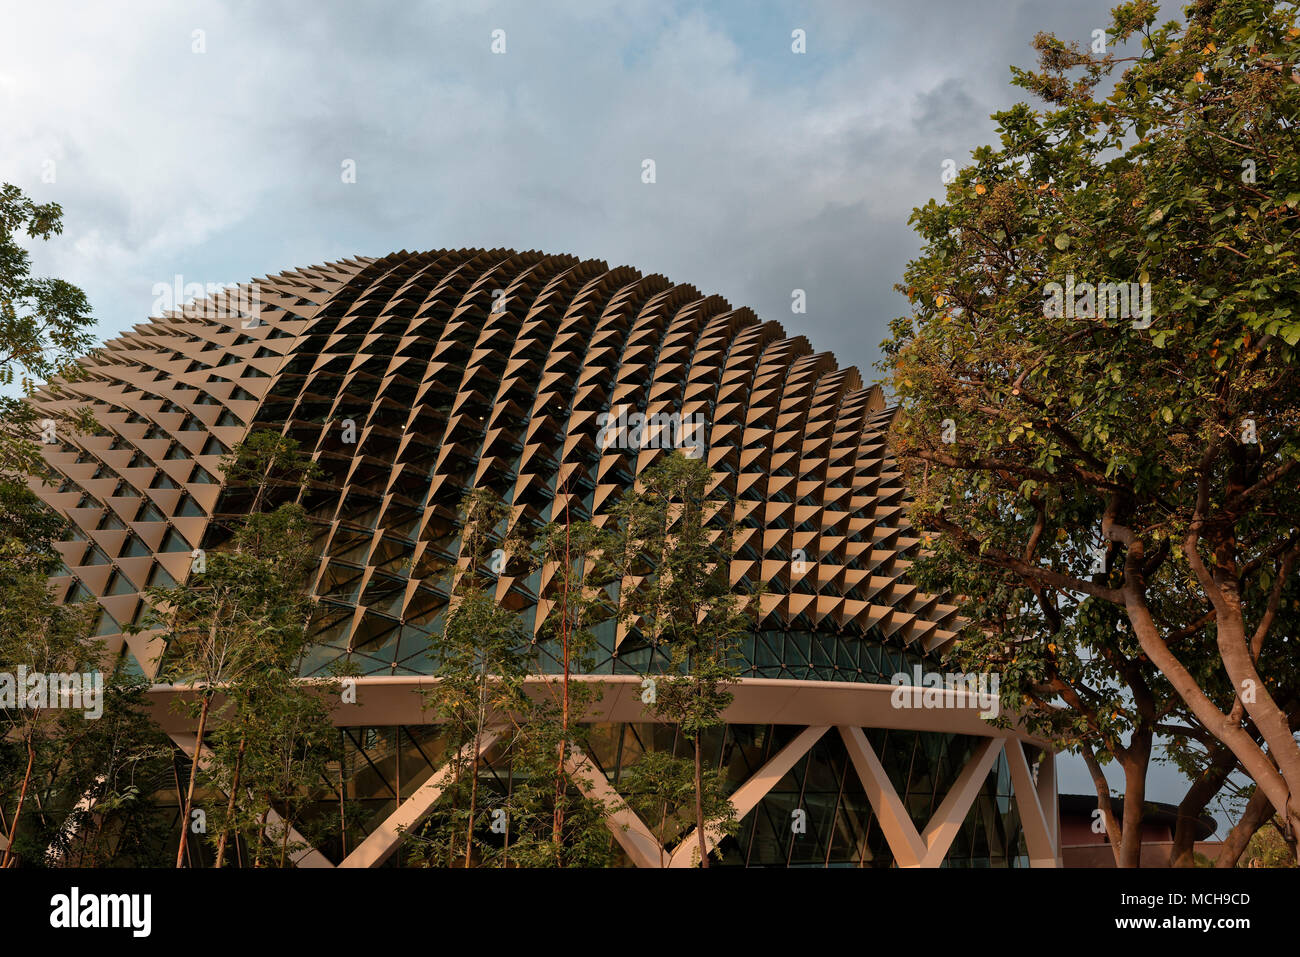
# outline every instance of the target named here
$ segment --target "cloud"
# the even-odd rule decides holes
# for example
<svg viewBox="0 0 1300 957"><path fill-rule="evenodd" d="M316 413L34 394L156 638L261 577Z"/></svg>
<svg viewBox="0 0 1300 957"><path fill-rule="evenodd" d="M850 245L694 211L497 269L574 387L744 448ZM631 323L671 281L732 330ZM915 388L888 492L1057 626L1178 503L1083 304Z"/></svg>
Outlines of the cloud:
<svg viewBox="0 0 1300 957"><path fill-rule="evenodd" d="M1029 61L1028 40L1040 28L1085 39L1109 0L1060 9L1029 3L927 1L726 4L709 12L689 4L507 3L252 4L76 3L54 0L15 11L0 43L0 99L9 138L0 176L66 208L66 235L38 252L37 265L86 287L105 336L147 315L151 286L181 271L196 282L235 282L296 265L363 253L469 245L510 246L573 253L660 272L778 320L849 362L869 367L889 318L903 307L892 288L915 244L905 223L910 210L939 192L939 164L993 138L987 114L1019 98L1006 85L1008 63ZM789 315L790 293L806 287L812 307L806 316ZM790 31L807 30L808 54L790 53ZM490 53L494 29L506 30L507 54ZM645 158L657 162L657 184L639 181ZM343 161L356 162L357 183L341 182ZM40 181L46 160L55 161L56 182Z"/></svg>

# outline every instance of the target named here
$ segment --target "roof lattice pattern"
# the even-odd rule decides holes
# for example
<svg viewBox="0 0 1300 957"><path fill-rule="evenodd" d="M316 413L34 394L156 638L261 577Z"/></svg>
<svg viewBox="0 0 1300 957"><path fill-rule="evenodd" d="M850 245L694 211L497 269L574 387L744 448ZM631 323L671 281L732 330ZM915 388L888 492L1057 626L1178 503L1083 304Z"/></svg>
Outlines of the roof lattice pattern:
<svg viewBox="0 0 1300 957"><path fill-rule="evenodd" d="M767 581L760 635L750 657L804 655L811 677L852 678L885 667L871 650L882 645L934 652L954 638L955 609L905 583L908 558L918 544L905 519L905 492L884 443L891 416L878 387L864 388L858 373L742 307L631 268L532 252L461 250L360 259L287 272L259 282L261 312L255 325L218 309L151 320L108 344L88 362L89 379L49 387L36 401L45 410L90 405L107 434L68 437L45 452L62 485L33 485L83 536L59 546L69 573L57 581L68 597L94 596L104 612L99 631L111 645L125 642L150 673L160 651L145 636L121 637L121 626L139 618L142 588L157 581L184 580L195 548L219 544L212 516L241 511L252 494L222 485L219 457L255 427L289 433L322 464L323 477L302 499L320 528L313 669L340 655L354 655L369 673L420 671L448 600L439 572L458 557L457 504L470 485L490 486L514 507L515 522L540 523L563 514L597 520L661 450L598 447L603 413L702 416L707 461L734 504L740 531L732 578ZM537 623L556 569L527 576L501 575L498 596ZM621 631L603 637L607 661L635 662L639 651Z"/></svg>

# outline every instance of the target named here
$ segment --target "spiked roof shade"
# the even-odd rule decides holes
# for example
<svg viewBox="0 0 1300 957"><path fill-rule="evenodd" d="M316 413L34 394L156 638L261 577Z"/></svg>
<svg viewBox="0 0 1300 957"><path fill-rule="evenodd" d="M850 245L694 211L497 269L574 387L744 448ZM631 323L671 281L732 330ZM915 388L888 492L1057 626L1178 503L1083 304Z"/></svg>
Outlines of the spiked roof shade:
<svg viewBox="0 0 1300 957"><path fill-rule="evenodd" d="M303 495L320 527L314 631L319 644L307 671L350 654L370 673L420 671L447 597L434 572L457 559L456 505L466 487L490 486L514 507L514 522L538 523L563 514L599 517L662 449L601 447L601 413L702 416L706 458L741 527L732 578L768 582L759 632L749 652L755 674L839 678L882 673L881 647L936 652L954 638L955 609L905 583L908 556L918 545L904 518L904 489L884 445L891 414L878 387L864 388L858 373L742 307L631 268L534 252L447 250L357 259L282 273L256 283L256 317L230 306L247 288L136 327L87 360L88 379L48 386L34 401L45 411L91 406L104 434L65 436L44 448L46 460L63 481L32 486L79 529L81 539L59 545L69 573L57 581L68 598L92 595L105 612L98 629L112 648L126 644L148 674L154 674L160 649L148 634L123 637L122 626L139 618L142 588L161 579L185 580L193 549L220 544L213 517L247 508L251 493L222 484L220 457L254 428L289 433L321 463L324 476ZM528 612L545 599L555 568L525 578L502 574L497 596ZM604 639L607 671L643 653L621 629ZM781 659L802 655L802 672Z"/></svg>

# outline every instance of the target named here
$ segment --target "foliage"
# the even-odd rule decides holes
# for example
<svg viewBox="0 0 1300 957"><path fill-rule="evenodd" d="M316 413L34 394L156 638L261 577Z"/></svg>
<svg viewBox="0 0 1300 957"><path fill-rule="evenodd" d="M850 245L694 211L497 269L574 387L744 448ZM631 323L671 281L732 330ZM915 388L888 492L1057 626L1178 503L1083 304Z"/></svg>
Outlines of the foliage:
<svg viewBox="0 0 1300 957"><path fill-rule="evenodd" d="M82 605L62 605L54 603L46 577L40 570L7 574L0 611L0 675L15 699L0 706L0 744L5 755L0 767L7 841L2 866L10 866L16 854L33 857L32 844L18 842L24 811L30 809L31 786L63 758L64 708L50 698L49 686L32 696L26 676L33 675L43 682L51 675L83 673L82 662L95 659L95 649L84 644L91 609Z"/></svg>
<svg viewBox="0 0 1300 957"><path fill-rule="evenodd" d="M18 234L45 241L62 232L62 210L58 204L36 204L13 185L0 185L0 386L19 386L23 396L0 396L0 673L15 679L21 669L46 676L77 674L102 680L95 714L48 700L41 706L4 708L0 724L0 824L9 840L5 861L29 866L153 861L158 844L157 821L146 799L160 776L166 753L158 732L143 713L143 684L108 660L102 644L88 640L96 619L95 603L59 604L48 579L60 572L62 563L53 543L69 539L69 526L28 488L27 477L48 475L35 439L38 428L49 438L49 426L92 431L95 419L84 409L51 414L51 423L43 423L27 400L40 380L80 378L78 359L91 348L89 304L81 290L61 279L32 277L29 252L19 244Z"/></svg>
<svg viewBox="0 0 1300 957"><path fill-rule="evenodd" d="M974 625L965 645L966 661L1002 669L1010 706L1024 706L1066 744L1086 741L1122 756L1121 736L1155 728L1213 744L1216 736L1283 809L1300 790L1300 754L1287 719L1297 688L1291 647L1300 595L1292 574L1300 549L1300 498L1297 494L1300 316L1296 316L1300 167L1294 118L1300 110L1300 35L1293 6L1262 0L1206 0L1189 7L1187 21L1157 25L1155 4L1139 0L1116 7L1108 39L1141 45L1139 55L1096 54L1041 34L1039 72L1015 71L1015 82L1050 102L1046 113L1022 104L996 115L1001 145L979 149L940 202L915 210L912 221L926 245L905 273L912 314L895 321L883 350L901 408L892 443L914 493L913 524L940 535L918 571L922 582L950 579Z"/></svg>
<svg viewBox="0 0 1300 957"><path fill-rule="evenodd" d="M426 695L426 705L446 730L445 759L452 776L433 815L412 844L415 858L443 866L473 866L491 855L495 842L485 834L501 835L501 831L490 831L490 824L500 822L505 811L499 790L481 787L484 743L531 710L523 685L529 670L527 652L529 640L517 615L495 601L495 584L488 579L493 553L506 543L501 531L509 516L509 509L488 490L469 491L462 505L463 514L461 562L450 571L451 607L446 618L444 632L429 653L436 662L437 683Z"/></svg>
<svg viewBox="0 0 1300 957"><path fill-rule="evenodd" d="M89 303L81 290L62 279L32 277L30 270L30 254L16 239L21 231L33 239L47 240L63 231L62 210L58 203L37 204L10 183L0 185L0 386L20 385L23 394L32 394L38 382L61 378L69 381L81 376L79 361L93 343ZM0 475L9 478L40 472L43 464L34 437L39 422L35 410L18 396L0 396ZM60 417L85 431L93 427L93 419L81 412Z"/></svg>
<svg viewBox="0 0 1300 957"><path fill-rule="evenodd" d="M703 769L701 737L711 729L725 724L723 713L733 698L730 688L740 676L739 643L750 627L752 610L758 606L757 596L739 596L731 586L732 529L722 520L726 501L712 494L713 476L706 462L674 452L640 474L636 488L627 491L614 510L614 539L608 551L621 583L619 613L622 624L638 632L654 649L666 649L667 659L664 676L653 678L652 713L675 724L692 743L691 759L659 758L640 773L643 778L655 771L665 776L662 785L642 780L638 785L649 794L673 793L685 770L672 762L689 760L693 786L695 829L701 866L708 866L705 832L723 834L735 831L734 810L721 791L721 780Z"/></svg>
<svg viewBox="0 0 1300 957"><path fill-rule="evenodd" d="M533 701L528 744L512 749L512 770L523 779L531 776L519 773L533 761L539 762L537 792L546 791L539 772L549 753L554 775L549 797L550 819L549 847L543 847L537 838L537 855L557 866L596 866L611 859L609 832L604 826L604 806L589 794L590 786L571 771L574 765L587 759L576 745L580 723L601 695L596 685L572 680L573 673L590 671L595 662L596 626L611 621L615 612L606 588L610 583L605 557L609 536L592 522L570 520L567 493L562 518L543 527L530 542L530 566L544 576L550 575L550 601L538 611L543 616L537 632L534 668L542 671L544 655L552 653L561 669L559 679L541 686L545 697ZM514 786L511 795L512 804L533 791ZM516 836L514 859L523 864L523 842ZM511 821L527 821L530 816L511 811Z"/></svg>
<svg viewBox="0 0 1300 957"><path fill-rule="evenodd" d="M265 430L254 430L223 458L221 464L224 481L231 487L251 487L256 491L248 511L255 513L262 509L268 490L273 489L294 499L298 491L321 474L320 466L303 452L296 439Z"/></svg>
<svg viewBox="0 0 1300 957"><path fill-rule="evenodd" d="M157 810L152 795L173 788L172 744L146 710L147 681L118 670L105 675L103 716L93 720L80 711L65 709L58 715L59 727L39 751L43 771L37 817L23 853L26 862L67 867L126 867L157 866L164 863L170 827Z"/></svg>
<svg viewBox="0 0 1300 957"><path fill-rule="evenodd" d="M337 751L337 732L330 720L330 696L338 691L335 684L298 681L292 659L283 659L272 666L248 674L228 688L232 718L219 728L213 738L214 775L222 791L235 796L216 817L217 829L208 833L220 854L228 831L241 839L253 866L289 867L295 854L312 846L333 823L312 822L309 813Z"/></svg>
<svg viewBox="0 0 1300 957"><path fill-rule="evenodd" d="M1238 867L1257 868L1297 868L1296 853L1292 842L1288 843L1275 818L1255 832L1237 865Z"/></svg>
<svg viewBox="0 0 1300 957"><path fill-rule="evenodd" d="M268 723L261 737L240 731L244 745L229 777L230 796L219 840L223 850L227 831L235 823L240 761L258 768L262 750L287 749L291 757L295 746L315 738L301 729L309 725L318 731L321 723L306 720L314 705L289 680L304 649L310 608L306 591L309 573L316 565L311 524L300 504L285 502L270 512L253 511L235 530L223 549L207 554L199 551L186 582L149 588L150 614L132 630L157 629L167 643L160 678L192 685L198 692L197 699L182 703L199 722L195 753L182 812L182 835L176 865L181 867L188 842L188 825L208 721L231 716L245 728L256 718ZM280 459L294 461L295 447L275 439L253 445L252 453L236 446L229 461L244 462L277 447ZM281 750L286 775L296 766Z"/></svg>

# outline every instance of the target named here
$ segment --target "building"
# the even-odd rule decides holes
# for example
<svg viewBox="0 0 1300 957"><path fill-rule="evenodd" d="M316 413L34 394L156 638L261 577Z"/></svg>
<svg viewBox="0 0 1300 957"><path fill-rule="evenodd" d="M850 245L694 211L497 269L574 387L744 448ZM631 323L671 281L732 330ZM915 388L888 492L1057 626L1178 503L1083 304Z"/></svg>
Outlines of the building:
<svg viewBox="0 0 1300 957"><path fill-rule="evenodd" d="M56 582L68 599L93 595L102 610L97 634L148 676L156 675L161 647L155 636L121 634L142 613L141 588L186 579L194 549L221 547L213 518L248 510L252 492L222 483L220 456L255 428L291 434L324 470L301 500L319 526L314 645L304 676L346 656L362 668L358 707L335 712L341 738L361 769L342 786L359 835L300 853L299 866L371 866L397 862L402 830L417 825L439 797L439 771L420 745L436 733L413 691L429 682L427 653L448 597L423 571L457 558L457 504L468 486L490 486L517 509L516 521L544 523L567 505L573 517L599 516L667 444L697 443L734 505L743 532L732 575L770 583L725 732L710 742L710 759L727 770L743 829L719 847L726 863L754 866L1058 866L1054 758L1044 741L985 722L978 696L958 688L898 708L894 675L937 672L958 625L953 607L907 583L908 556L919 546L905 519L905 493L884 443L891 416L879 388L751 311L631 268L531 252L461 250L362 258L280 274L137 326L88 361L89 379L47 387L36 403L48 411L90 404L105 434L64 437L45 452L62 483L38 486L41 495L75 524L79 537L60 546L67 573ZM590 680L604 688L579 769L617 806L622 771L644 750L674 748L674 730L647 717L639 698L641 675L657 667L647 648L610 629ZM623 806L611 831L629 865L687 865L693 837L658 832ZM500 577L497 597L528 614L546 597L554 568L528 578ZM156 716L180 748L193 750L193 732L167 704L186 690L158 686ZM498 775L509 775L508 758L489 740L484 758ZM802 811L806 832L790 825Z"/></svg>
<svg viewBox="0 0 1300 957"><path fill-rule="evenodd" d="M1115 868L1114 850L1098 814L1097 795L1062 794L1057 798L1061 837L1060 842L1063 866L1073 868ZM1178 805L1148 801L1142 804L1140 867L1168 867L1179 816ZM1207 840L1217 831L1217 824L1210 814L1199 814L1195 822L1193 852L1211 862L1216 859L1222 848L1222 841ZM1112 799L1116 815L1122 817L1124 804L1123 796Z"/></svg>

